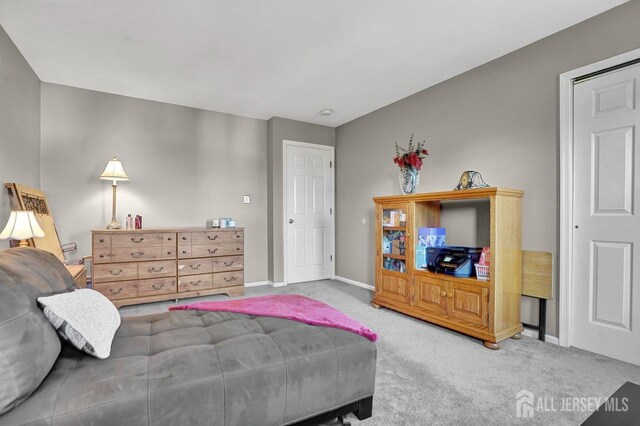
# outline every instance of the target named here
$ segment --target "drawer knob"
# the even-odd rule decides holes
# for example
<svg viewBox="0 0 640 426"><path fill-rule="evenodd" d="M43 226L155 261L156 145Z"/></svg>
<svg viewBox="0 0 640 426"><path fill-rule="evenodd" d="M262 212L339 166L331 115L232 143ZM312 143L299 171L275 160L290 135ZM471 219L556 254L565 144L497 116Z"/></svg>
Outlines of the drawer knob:
<svg viewBox="0 0 640 426"><path fill-rule="evenodd" d="M216 240L218 237L218 235L214 235L213 238L211 235L207 235L207 238L210 240Z"/></svg>
<svg viewBox="0 0 640 426"><path fill-rule="evenodd" d="M102 239L101 237L99 240L100 243L103 243L104 241L103 237Z"/></svg>
<svg viewBox="0 0 640 426"><path fill-rule="evenodd" d="M167 255L171 255L172 253L172 251L167 251Z"/></svg>
<svg viewBox="0 0 640 426"><path fill-rule="evenodd" d="M154 268L156 267L152 267L148 269L149 274L150 273L155 273L162 272L164 269L164 267Z"/></svg>
<svg viewBox="0 0 640 426"><path fill-rule="evenodd" d="M440 293L441 297L446 297L447 293L444 291L443 291Z"/></svg>
<svg viewBox="0 0 640 426"><path fill-rule="evenodd" d="M139 258L144 255L144 252L140 251L136 252L131 252L131 256L134 258Z"/></svg>
<svg viewBox="0 0 640 426"><path fill-rule="evenodd" d="M236 279L235 275L234 277L224 277L224 281L227 282L235 281Z"/></svg>
<svg viewBox="0 0 640 426"><path fill-rule="evenodd" d="M218 248L212 250L211 249L207 249L210 254L213 254L217 252Z"/></svg>
<svg viewBox="0 0 640 426"><path fill-rule="evenodd" d="M236 251L240 251L242 249L240 247L236 247Z"/></svg>
<svg viewBox="0 0 640 426"><path fill-rule="evenodd" d="M115 276L120 275L123 271L124 270L120 269L116 271L114 270L109 270L109 272L110 274Z"/></svg>
<svg viewBox="0 0 640 426"><path fill-rule="evenodd" d="M112 295L116 295L122 292L123 290L123 288L118 288L120 289L116 290L110 288L109 290Z"/></svg>
<svg viewBox="0 0 640 426"><path fill-rule="evenodd" d="M183 235L182 240L186 241L188 239L186 238L188 237L184 236Z"/></svg>
<svg viewBox="0 0 640 426"><path fill-rule="evenodd" d="M201 266L201 264L196 264L198 265L190 265L190 268L193 270L198 270Z"/></svg>
<svg viewBox="0 0 640 426"><path fill-rule="evenodd" d="M233 261L227 262L225 260L224 265L228 267L232 265L233 265L234 262Z"/></svg>
<svg viewBox="0 0 640 426"><path fill-rule="evenodd" d="M172 237L168 237L168 241L172 241Z"/></svg>
<svg viewBox="0 0 640 426"><path fill-rule="evenodd" d="M183 250L182 253L185 254L188 252L185 250Z"/></svg>
<svg viewBox="0 0 640 426"><path fill-rule="evenodd" d="M141 243L144 239L144 237L142 237L136 240L135 237L132 237L131 240L132 242L137 243Z"/></svg>
<svg viewBox="0 0 640 426"><path fill-rule="evenodd" d="M153 284L152 286L155 290L159 290L163 288L165 285L165 283L160 283L162 284Z"/></svg>
<svg viewBox="0 0 640 426"><path fill-rule="evenodd" d="M191 285L194 286L199 286L201 282L201 280L199 280L195 282L191 281L190 282Z"/></svg>
<svg viewBox="0 0 640 426"><path fill-rule="evenodd" d="M100 254L99 256L100 258L104 258L106 256L104 254Z"/></svg>
<svg viewBox="0 0 640 426"><path fill-rule="evenodd" d="M240 238L242 236L240 234L236 234L236 238Z"/></svg>
<svg viewBox="0 0 640 426"><path fill-rule="evenodd" d="M449 298L453 298L453 294L452 293L448 293L447 296Z"/></svg>

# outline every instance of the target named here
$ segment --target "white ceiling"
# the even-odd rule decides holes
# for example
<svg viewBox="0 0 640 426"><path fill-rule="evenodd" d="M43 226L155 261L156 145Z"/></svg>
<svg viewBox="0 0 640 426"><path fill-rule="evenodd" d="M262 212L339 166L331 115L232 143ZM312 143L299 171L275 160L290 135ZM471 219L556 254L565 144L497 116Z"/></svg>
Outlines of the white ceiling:
<svg viewBox="0 0 640 426"><path fill-rule="evenodd" d="M264 119L276 116L333 126L340 125L625 2L624 0L227 0L0 0L0 22L42 81ZM326 107L336 111L326 118L318 112Z"/></svg>

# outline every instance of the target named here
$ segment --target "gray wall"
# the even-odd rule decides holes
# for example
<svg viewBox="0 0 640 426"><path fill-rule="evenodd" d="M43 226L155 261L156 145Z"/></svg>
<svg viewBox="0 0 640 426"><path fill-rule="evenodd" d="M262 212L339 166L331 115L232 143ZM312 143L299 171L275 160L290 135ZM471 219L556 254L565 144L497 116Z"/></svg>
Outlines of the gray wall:
<svg viewBox="0 0 640 426"><path fill-rule="evenodd" d="M245 252L245 282L267 281L267 218L267 160L266 121L131 98L46 83L42 83L42 188L46 192L62 242L76 241L79 245L78 255L90 253L90 229L104 227L111 217L111 187L109 182L97 179L112 156L120 158L131 181L118 185L118 220L123 224L126 214L142 214L144 227L204 226L207 218L234 217L239 225L246 227ZM242 204L244 194L251 196L251 204Z"/></svg>
<svg viewBox="0 0 640 426"><path fill-rule="evenodd" d="M640 1L634 0L610 11L423 91L339 127L336 148L337 275L370 284L374 284L374 211L371 196L399 194L398 170L392 161L395 140L405 145L413 132L419 140L426 139L430 155L421 174L420 192L453 189L463 170L479 170L489 185L525 189L523 211L523 244L525 249L558 252L559 189L559 155L558 74L640 47ZM557 298L549 304L548 327L549 333L557 336ZM523 321L535 323L537 310L529 299L523 302Z"/></svg>
<svg viewBox="0 0 640 426"><path fill-rule="evenodd" d="M16 182L35 187L40 186L40 81L4 30L0 26L0 183L11 182ZM10 202L4 185L0 190L0 232L4 227L9 216ZM0 241L0 250L10 246L7 241Z"/></svg>
<svg viewBox="0 0 640 426"><path fill-rule="evenodd" d="M269 201L268 210L268 224L269 245L268 258L269 270L268 274L269 280L274 283L279 283L284 280L283 257L283 141L286 140L331 146L335 146L336 134L334 128L276 117L272 117L268 122L268 194Z"/></svg>

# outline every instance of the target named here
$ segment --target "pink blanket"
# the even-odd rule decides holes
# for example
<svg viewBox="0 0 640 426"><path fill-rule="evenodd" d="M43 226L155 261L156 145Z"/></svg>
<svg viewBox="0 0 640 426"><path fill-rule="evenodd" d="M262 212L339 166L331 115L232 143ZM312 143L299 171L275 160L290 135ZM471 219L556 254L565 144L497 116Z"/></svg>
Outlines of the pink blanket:
<svg viewBox="0 0 640 426"><path fill-rule="evenodd" d="M376 333L352 318L330 306L317 300L294 294L283 294L240 299L225 301L218 301L200 302L170 307L169 310L195 310L232 312L253 315L275 317L293 320L313 325L337 328L358 334L372 341L376 341L378 337Z"/></svg>

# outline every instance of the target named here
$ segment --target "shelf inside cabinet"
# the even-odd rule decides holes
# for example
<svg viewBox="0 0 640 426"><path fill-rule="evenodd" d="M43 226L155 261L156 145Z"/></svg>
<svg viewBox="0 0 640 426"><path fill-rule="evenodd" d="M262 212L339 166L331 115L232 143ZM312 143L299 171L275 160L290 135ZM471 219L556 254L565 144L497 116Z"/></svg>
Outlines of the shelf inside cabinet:
<svg viewBox="0 0 640 426"><path fill-rule="evenodd" d="M481 280L475 277L468 278L460 277L454 277L456 276L441 273L437 273L424 269L416 269L414 274L425 277L453 282L457 282L463 284L470 284L478 286L487 287L490 285L490 280Z"/></svg>
<svg viewBox="0 0 640 426"><path fill-rule="evenodd" d="M406 259L406 256L404 255L388 253L384 253L383 256L384 257L395 259L404 260Z"/></svg>
<svg viewBox="0 0 640 426"><path fill-rule="evenodd" d="M406 231L406 226L383 226L383 230L394 231Z"/></svg>

